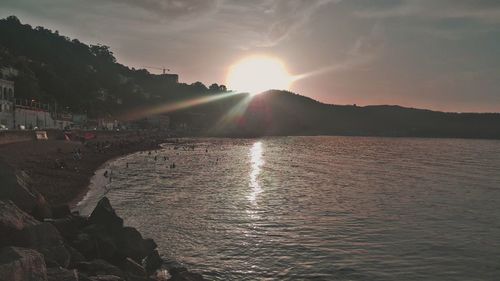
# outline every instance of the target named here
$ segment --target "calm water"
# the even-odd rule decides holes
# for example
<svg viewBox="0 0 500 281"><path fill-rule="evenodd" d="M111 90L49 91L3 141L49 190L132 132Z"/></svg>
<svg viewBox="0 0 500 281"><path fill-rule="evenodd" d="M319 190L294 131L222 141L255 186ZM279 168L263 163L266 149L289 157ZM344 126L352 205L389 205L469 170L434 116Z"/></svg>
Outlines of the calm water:
<svg viewBox="0 0 500 281"><path fill-rule="evenodd" d="M127 224L137 227L147 236L155 239L164 257L175 259L212 280L500 280L500 141L424 139L325 137L284 137L244 140L222 139L196 140L196 151L175 150L168 146L156 153L136 153L109 163L107 168L113 169L113 181L107 185L107 194L118 213L124 217ZM102 190L95 187L81 207L89 209ZM176 165L175 170L168 167L173 161Z"/></svg>

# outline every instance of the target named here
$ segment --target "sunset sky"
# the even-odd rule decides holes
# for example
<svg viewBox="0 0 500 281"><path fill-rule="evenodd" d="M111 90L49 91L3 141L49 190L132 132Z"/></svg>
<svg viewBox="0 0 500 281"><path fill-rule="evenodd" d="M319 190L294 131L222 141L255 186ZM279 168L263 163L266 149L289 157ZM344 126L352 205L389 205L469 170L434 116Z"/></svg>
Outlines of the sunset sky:
<svg viewBox="0 0 500 281"><path fill-rule="evenodd" d="M166 67L179 74L181 82L225 83L228 68L236 61L250 55L260 54L280 58L292 75L303 75L303 79L293 83L291 91L328 103L368 105L373 104L390 104L449 111L500 111L500 1L496 0L343 0L103 0L1 0L0 17L15 15L24 23L43 26L87 43L100 43L111 46L119 62L132 67L151 66Z"/></svg>

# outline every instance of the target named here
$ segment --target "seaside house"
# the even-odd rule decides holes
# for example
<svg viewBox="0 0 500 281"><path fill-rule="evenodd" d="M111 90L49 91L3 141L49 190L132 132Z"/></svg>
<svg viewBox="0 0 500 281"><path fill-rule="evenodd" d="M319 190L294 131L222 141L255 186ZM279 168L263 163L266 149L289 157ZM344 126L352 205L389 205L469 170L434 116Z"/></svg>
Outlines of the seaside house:
<svg viewBox="0 0 500 281"><path fill-rule="evenodd" d="M0 124L2 128L6 129L10 129L14 128L14 87L14 82L8 80L0 79Z"/></svg>

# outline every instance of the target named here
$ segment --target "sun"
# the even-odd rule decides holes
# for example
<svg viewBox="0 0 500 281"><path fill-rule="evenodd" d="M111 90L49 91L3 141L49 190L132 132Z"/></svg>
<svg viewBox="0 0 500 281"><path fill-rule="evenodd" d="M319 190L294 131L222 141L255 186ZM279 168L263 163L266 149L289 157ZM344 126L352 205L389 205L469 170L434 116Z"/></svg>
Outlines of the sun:
<svg viewBox="0 0 500 281"><path fill-rule="evenodd" d="M289 90L290 86L293 81L293 77L288 72L283 62L276 58L267 56L249 56L237 62L230 67L227 75L226 82L227 86L231 89L240 92L247 92L253 94L258 94L265 91L273 89L280 90Z"/></svg>

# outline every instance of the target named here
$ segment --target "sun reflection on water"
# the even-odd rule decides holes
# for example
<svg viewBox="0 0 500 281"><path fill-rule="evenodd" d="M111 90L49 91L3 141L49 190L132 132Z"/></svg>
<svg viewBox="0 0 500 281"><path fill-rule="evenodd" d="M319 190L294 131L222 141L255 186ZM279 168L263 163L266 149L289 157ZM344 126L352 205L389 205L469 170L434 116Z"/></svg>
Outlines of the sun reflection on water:
<svg viewBox="0 0 500 281"><path fill-rule="evenodd" d="M263 149L262 146L262 141L257 141L259 142L255 142L250 150L250 155L251 159L250 160L251 166L249 187L251 188L251 192L248 198L252 204L256 204L256 200L258 195L262 192L262 188L258 177L259 177L261 171L261 167L264 162L262 158Z"/></svg>

